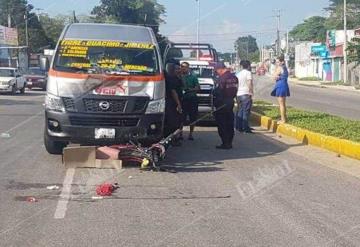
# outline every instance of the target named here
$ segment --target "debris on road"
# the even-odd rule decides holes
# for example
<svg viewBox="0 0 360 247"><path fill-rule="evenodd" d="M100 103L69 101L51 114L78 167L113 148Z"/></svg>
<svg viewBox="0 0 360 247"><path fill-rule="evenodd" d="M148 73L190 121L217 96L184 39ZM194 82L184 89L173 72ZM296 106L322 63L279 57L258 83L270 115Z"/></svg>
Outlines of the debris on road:
<svg viewBox="0 0 360 247"><path fill-rule="evenodd" d="M84 168L107 169L115 169L119 170L122 169L122 161L117 158L113 160L113 156L109 156L101 152L101 150L107 150L109 149L103 148L99 150L94 146L87 147L85 146L79 146L77 147L68 147L64 149L63 154L63 163L66 168Z"/></svg>
<svg viewBox="0 0 360 247"><path fill-rule="evenodd" d="M111 184L106 183L102 184L98 186L97 185L96 192L98 196L111 196L114 191L119 188L118 184L113 184L115 185Z"/></svg>
<svg viewBox="0 0 360 247"><path fill-rule="evenodd" d="M134 177L130 176L129 175L128 179L132 179Z"/></svg>
<svg viewBox="0 0 360 247"><path fill-rule="evenodd" d="M0 136L0 137L4 139L8 139L12 136L8 133L2 133Z"/></svg>
<svg viewBox="0 0 360 247"><path fill-rule="evenodd" d="M49 190L58 190L61 188L59 186L55 185L51 186L47 186L46 188Z"/></svg>
<svg viewBox="0 0 360 247"><path fill-rule="evenodd" d="M38 202L38 200L34 197L27 197L26 201L31 203Z"/></svg>
<svg viewBox="0 0 360 247"><path fill-rule="evenodd" d="M150 160L146 158L144 158L141 164L141 169L147 169L148 168L150 164Z"/></svg>

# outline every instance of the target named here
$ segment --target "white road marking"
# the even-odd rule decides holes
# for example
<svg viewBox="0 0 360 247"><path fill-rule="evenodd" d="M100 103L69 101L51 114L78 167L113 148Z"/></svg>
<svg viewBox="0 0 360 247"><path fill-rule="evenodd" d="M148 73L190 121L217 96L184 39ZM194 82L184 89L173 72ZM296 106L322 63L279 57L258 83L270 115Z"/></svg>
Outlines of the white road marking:
<svg viewBox="0 0 360 247"><path fill-rule="evenodd" d="M75 168L70 168L68 169L67 169L63 184L62 192L61 192L59 201L58 202L56 210L54 215L54 219L61 219L65 218L68 203L71 196L71 189L75 172Z"/></svg>
<svg viewBox="0 0 360 247"><path fill-rule="evenodd" d="M36 118L44 113L44 111L40 111L40 112L33 116L29 118L22 122L10 129L5 132L1 133L4 134L8 134L12 131L19 128L20 127L24 125L32 120Z"/></svg>

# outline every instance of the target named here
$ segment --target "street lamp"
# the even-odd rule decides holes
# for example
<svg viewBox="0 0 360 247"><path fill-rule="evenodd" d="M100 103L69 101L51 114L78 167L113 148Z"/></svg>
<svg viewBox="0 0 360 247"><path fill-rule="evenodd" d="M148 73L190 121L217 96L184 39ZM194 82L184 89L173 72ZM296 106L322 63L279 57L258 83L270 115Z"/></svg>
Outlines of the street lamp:
<svg viewBox="0 0 360 247"><path fill-rule="evenodd" d="M198 11L197 26L197 44L201 43L200 42L200 21L201 11L200 6L201 8L200 1L201 0L196 0L196 1L198 5ZM197 60L199 60L199 51L197 48Z"/></svg>

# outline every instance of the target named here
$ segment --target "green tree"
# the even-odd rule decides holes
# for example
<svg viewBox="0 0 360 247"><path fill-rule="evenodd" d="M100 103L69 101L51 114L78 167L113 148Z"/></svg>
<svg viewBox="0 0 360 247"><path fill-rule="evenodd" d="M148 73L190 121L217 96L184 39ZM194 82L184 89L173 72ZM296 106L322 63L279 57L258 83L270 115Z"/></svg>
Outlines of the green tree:
<svg viewBox="0 0 360 247"><path fill-rule="evenodd" d="M49 38L50 44L50 48L54 48L55 47L60 36L66 24L70 23L70 17L65 15L60 15L53 17L48 16L50 15L41 15L40 17L40 21L42 26L45 31L46 36Z"/></svg>
<svg viewBox="0 0 360 247"><path fill-rule="evenodd" d="M342 0L330 0L330 6L325 10L329 11L330 16L328 17L326 22L325 25L327 29L343 29L343 18L344 4L343 6L344 1ZM358 0L347 0L347 17L348 21L347 25L348 29L352 29L356 28L360 26L360 1Z"/></svg>
<svg viewBox="0 0 360 247"><path fill-rule="evenodd" d="M31 12L34 7L25 0L0 0L0 25L8 26L8 17L10 16L11 23L11 27L18 29L19 39L20 45L26 45L25 24L27 18L28 26L29 48L30 52L40 52L42 48L47 47L50 41L47 37L44 30L41 25L36 14Z"/></svg>
<svg viewBox="0 0 360 247"><path fill-rule="evenodd" d="M142 24L147 25L152 27L155 33L158 33L159 29L159 25L165 21L161 18L165 13L165 9L163 5L159 4L156 0L101 0L100 5L95 7L92 11L92 14L96 15L95 21L100 22L124 23L131 24Z"/></svg>
<svg viewBox="0 0 360 247"><path fill-rule="evenodd" d="M236 57L236 53L231 53L228 52L224 53L220 53L218 54L219 58L225 62L229 62L230 63L234 62L234 61Z"/></svg>
<svg viewBox="0 0 360 247"><path fill-rule="evenodd" d="M349 44L348 50L349 56L349 62L357 62L355 63L360 64L360 38L354 38Z"/></svg>
<svg viewBox="0 0 360 247"><path fill-rule="evenodd" d="M321 42L325 42L326 40L326 32L327 30L325 24L327 20L325 17L317 16L316 16L306 19L303 23L296 25L290 33L290 37L297 41L308 41Z"/></svg>
<svg viewBox="0 0 360 247"><path fill-rule="evenodd" d="M242 59L250 60L259 50L256 39L252 36L250 35L248 36L240 37L236 40L235 44L235 48L241 60Z"/></svg>

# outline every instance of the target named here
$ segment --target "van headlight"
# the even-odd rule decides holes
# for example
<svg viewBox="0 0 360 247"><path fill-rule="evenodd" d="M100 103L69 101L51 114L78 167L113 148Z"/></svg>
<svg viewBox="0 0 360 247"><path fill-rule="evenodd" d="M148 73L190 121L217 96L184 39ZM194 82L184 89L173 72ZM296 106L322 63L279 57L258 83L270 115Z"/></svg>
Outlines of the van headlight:
<svg viewBox="0 0 360 247"><path fill-rule="evenodd" d="M62 99L59 97L51 94L47 94L45 98L45 106L46 110L48 110L60 112L65 112L65 108Z"/></svg>
<svg viewBox="0 0 360 247"><path fill-rule="evenodd" d="M147 114L164 113L165 111L165 99L159 99L161 100L156 100L150 101L146 111L146 115Z"/></svg>

